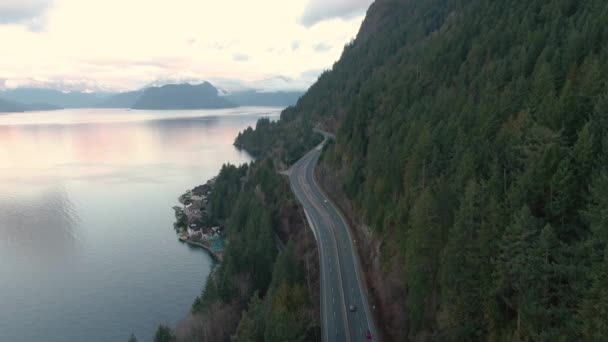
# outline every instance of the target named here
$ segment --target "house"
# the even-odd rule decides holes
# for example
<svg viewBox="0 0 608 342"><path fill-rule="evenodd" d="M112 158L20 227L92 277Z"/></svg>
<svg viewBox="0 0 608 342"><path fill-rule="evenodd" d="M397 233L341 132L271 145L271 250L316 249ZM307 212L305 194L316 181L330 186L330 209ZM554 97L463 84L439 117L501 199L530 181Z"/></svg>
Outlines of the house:
<svg viewBox="0 0 608 342"><path fill-rule="evenodd" d="M198 237L202 236L203 232L202 234L201 226L200 228L197 224L190 224L188 228L188 234L190 238L199 236Z"/></svg>
<svg viewBox="0 0 608 342"><path fill-rule="evenodd" d="M203 202L203 196L193 195L190 199L195 206L200 208Z"/></svg>
<svg viewBox="0 0 608 342"><path fill-rule="evenodd" d="M201 211L198 206L197 207L194 203L190 203L185 206L184 212L188 218L189 222L190 221L200 220L203 216Z"/></svg>
<svg viewBox="0 0 608 342"><path fill-rule="evenodd" d="M184 212L188 215L191 214L194 209L193 204L194 203L190 203L186 205L185 206Z"/></svg>

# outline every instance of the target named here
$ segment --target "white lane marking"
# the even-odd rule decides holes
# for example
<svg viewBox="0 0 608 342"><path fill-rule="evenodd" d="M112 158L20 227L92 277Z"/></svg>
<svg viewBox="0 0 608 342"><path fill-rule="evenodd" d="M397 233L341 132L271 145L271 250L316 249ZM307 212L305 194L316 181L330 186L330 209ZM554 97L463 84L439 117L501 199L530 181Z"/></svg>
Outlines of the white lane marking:
<svg viewBox="0 0 608 342"><path fill-rule="evenodd" d="M358 289L363 302L365 317L373 337L376 333L375 324L374 319L369 309L369 302L364 290L363 281L360 270L361 266L359 258L356 250L352 243L349 243L350 250L354 266ZM333 202L329 202L328 205L338 216L347 234L349 242L354 241L348 224L341 211L337 209ZM312 180L314 185L320 194L326 195L322 188L318 184L313 174ZM339 254L338 256L338 263L339 261Z"/></svg>

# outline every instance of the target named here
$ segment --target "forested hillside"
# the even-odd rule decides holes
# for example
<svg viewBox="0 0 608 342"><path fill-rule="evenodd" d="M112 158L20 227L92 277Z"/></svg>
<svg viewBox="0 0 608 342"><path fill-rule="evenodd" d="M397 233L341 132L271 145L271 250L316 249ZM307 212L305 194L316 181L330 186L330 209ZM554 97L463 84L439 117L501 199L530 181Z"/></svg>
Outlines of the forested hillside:
<svg viewBox="0 0 608 342"><path fill-rule="evenodd" d="M193 305L192 316L178 327L176 334L179 341L313 341L319 338L319 309L317 251L312 233L305 228L303 216L289 190L287 179L277 173L271 160L261 160L249 165L236 166L225 165L219 174L209 201L210 205L209 218L210 224L220 224L227 227L228 239L223 260L211 274L200 296Z"/></svg>
<svg viewBox="0 0 608 342"><path fill-rule="evenodd" d="M291 139L308 139L316 122L337 131L337 143L326 150L323 159L362 220L372 230L380 252L380 267L373 273L397 280L388 293L399 293L402 297L378 297L382 302L381 325L390 341L420 338L435 340L569 340L608 340L608 211L608 86L608 3L600 0L461 1L451 0L378 0L371 6L357 39L347 46L340 60L299 100L298 105L285 111L276 126L278 140L263 143L264 152L281 157L280 149ZM256 131L245 132L236 142L246 142ZM397 309L407 313L403 316L389 314Z"/></svg>

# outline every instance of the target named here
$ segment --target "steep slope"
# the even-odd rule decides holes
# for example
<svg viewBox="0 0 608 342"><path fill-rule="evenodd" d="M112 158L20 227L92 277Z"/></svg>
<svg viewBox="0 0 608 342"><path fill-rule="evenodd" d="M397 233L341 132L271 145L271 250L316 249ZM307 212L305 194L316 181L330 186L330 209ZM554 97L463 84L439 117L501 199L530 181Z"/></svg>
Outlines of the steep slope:
<svg viewBox="0 0 608 342"><path fill-rule="evenodd" d="M303 123L312 126L316 122L337 131L337 142L324 153L326 184L337 183L335 196L343 192L353 220L358 223L357 235L371 234L370 242L360 246L374 298L378 301L380 326L384 328L387 340L425 339L440 340L558 340L606 340L608 321L601 304L608 301L606 277L607 243L605 209L608 202L608 144L606 140L608 125L608 51L605 47L608 40L608 5L602 1L547 0L515 1L377 0L371 7L356 40L346 47L340 60L292 107L283 112L280 123L260 126L273 133L265 141L258 130L246 130L236 142L245 148L255 147L284 160L291 141L312 135L312 129L302 129Z"/></svg>
<svg viewBox="0 0 608 342"><path fill-rule="evenodd" d="M181 84L174 84L155 87L145 89L143 93L132 108L137 109L155 109L159 110L174 109L206 109L231 108L237 106L218 95L218 91L214 86L207 82L199 85Z"/></svg>

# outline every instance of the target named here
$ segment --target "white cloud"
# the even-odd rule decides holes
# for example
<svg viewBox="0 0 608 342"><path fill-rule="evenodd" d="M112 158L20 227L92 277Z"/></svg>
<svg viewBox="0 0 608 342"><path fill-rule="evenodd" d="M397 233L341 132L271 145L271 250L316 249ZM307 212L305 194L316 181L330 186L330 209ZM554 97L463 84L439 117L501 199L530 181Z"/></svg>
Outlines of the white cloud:
<svg viewBox="0 0 608 342"><path fill-rule="evenodd" d="M329 51L332 47L329 45L323 42L321 42L314 45L313 46L314 51L318 52L320 53Z"/></svg>
<svg viewBox="0 0 608 342"><path fill-rule="evenodd" d="M33 31L40 31L44 28L46 23L45 19L45 15L53 3L53 0L0 0L0 24L4 25L9 24L17 24L24 25Z"/></svg>
<svg viewBox="0 0 608 342"><path fill-rule="evenodd" d="M249 60L250 58L250 56L240 53L236 53L234 54L233 55L233 60L239 62L244 62Z"/></svg>
<svg viewBox="0 0 608 342"><path fill-rule="evenodd" d="M303 14L300 19L300 23L306 27L310 27L322 21L336 18L345 19L350 19L364 13L374 0L309 0Z"/></svg>
<svg viewBox="0 0 608 342"><path fill-rule="evenodd" d="M340 56L341 48L355 36L363 19L362 15L350 20L333 20L320 22L310 28L300 25L300 18L310 0L222 0L179 0L165 1L131 0L53 0L52 7L49 0L0 0L0 15L17 5L32 10L19 12L33 14L20 16L21 24L0 25L0 74L7 85L48 84L64 83L73 87L83 84L90 88L123 90L136 89L158 79L238 79L249 83L278 76L286 76L298 81L304 71L328 69ZM48 23L42 32L33 33L22 26L27 21L33 23L37 18ZM320 54L310 48L321 43L333 48Z"/></svg>
<svg viewBox="0 0 608 342"><path fill-rule="evenodd" d="M295 51L299 49L301 44L300 41L296 40L295 39L292 43L291 47L292 51Z"/></svg>

